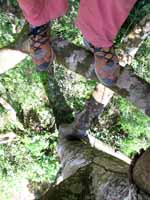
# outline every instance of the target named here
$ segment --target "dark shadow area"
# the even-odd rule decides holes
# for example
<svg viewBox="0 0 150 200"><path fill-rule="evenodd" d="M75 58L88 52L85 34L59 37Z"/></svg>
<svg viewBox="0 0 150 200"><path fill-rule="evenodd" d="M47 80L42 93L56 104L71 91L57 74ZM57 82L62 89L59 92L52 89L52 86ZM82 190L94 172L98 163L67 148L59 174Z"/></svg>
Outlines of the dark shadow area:
<svg viewBox="0 0 150 200"><path fill-rule="evenodd" d="M41 79L41 83L42 82L45 89L45 91L49 100L49 104L50 108L52 108L55 119L56 125L58 129L59 127L59 125L65 123L71 123L73 120L74 119L72 114L72 110L67 104L62 92L61 91L57 79L56 81L55 75L53 69L53 68L50 69L48 73L40 74L39 75Z"/></svg>

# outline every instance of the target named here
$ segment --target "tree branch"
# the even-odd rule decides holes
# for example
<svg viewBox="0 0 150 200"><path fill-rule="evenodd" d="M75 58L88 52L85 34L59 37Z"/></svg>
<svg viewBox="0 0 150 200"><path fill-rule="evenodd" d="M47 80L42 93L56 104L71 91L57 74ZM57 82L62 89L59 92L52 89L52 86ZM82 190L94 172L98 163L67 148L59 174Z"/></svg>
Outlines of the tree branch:
<svg viewBox="0 0 150 200"><path fill-rule="evenodd" d="M77 199L81 200L92 199L90 200L104 199L115 200L113 199L122 200L130 199L139 200L137 199L149 200L150 196L146 193L142 192L143 186L138 191L135 186L130 184L128 178L128 170L130 162L129 158L118 152L116 152L111 148L89 135L89 141L69 141L62 137L63 134L60 134L58 146L58 155L59 155L62 167L56 183L56 184L47 191L40 199L44 200L51 199L63 199ZM61 133L67 130L62 128ZM147 162L148 168L149 170L149 162ZM144 187L145 182L142 182Z"/></svg>
<svg viewBox="0 0 150 200"><path fill-rule="evenodd" d="M89 100L86 102L84 110L76 115L74 122L70 124L64 124L60 126L63 127L67 130L63 132L63 136L66 138L71 139L80 139L86 137L87 137L87 132L90 128L93 120L98 118L98 116L102 113L104 109L107 105L112 97L114 93L113 91L100 84L99 83L93 92Z"/></svg>
<svg viewBox="0 0 150 200"><path fill-rule="evenodd" d="M54 42L53 40L53 45L56 55L57 62L69 69L84 76L85 77L94 80L98 81L94 72L93 59L93 55L89 52L82 48L63 40L55 40ZM116 84L111 90L116 91L119 95L123 96L131 102L142 111L147 115L150 116L150 88L149 84L144 81L131 72L127 69L122 69L121 74ZM139 27L138 25L138 29L139 31L140 26L142 31L137 32L137 27L135 30L135 37L131 38L132 37L128 37L128 40L126 40L131 46L134 41L134 47L135 47L134 51L129 51L130 48L126 47L128 53L129 52L135 52L135 48L137 51L137 46L139 46L143 42L143 38L145 38L145 36L149 34L150 30L149 22L150 16L150 15L147 15L140 23ZM26 29L27 31L27 27L25 27L21 34L20 34L16 44L15 45L11 45L11 48L17 49L27 53L31 52L30 51L30 40L28 40L27 34ZM124 53L126 51L125 48L122 52ZM24 39L27 38L27 40ZM1 54L1 49L0 52Z"/></svg>
<svg viewBox="0 0 150 200"><path fill-rule="evenodd" d="M120 49L118 49L118 54L120 58L120 64L121 66L130 65L138 50L142 44L145 39L149 36L150 36L150 16L149 14L145 16L134 28L123 40Z"/></svg>
<svg viewBox="0 0 150 200"><path fill-rule="evenodd" d="M57 40L54 44L55 51L57 56L57 62L63 65L69 69L78 73L90 79L97 80L93 68L93 56L88 52L83 49L76 46L72 44L70 44L66 41L59 41ZM122 72L114 88L111 88L113 91L125 97L146 114L150 116L150 85L135 75L127 69L122 68ZM128 36L123 40L122 47L119 51L120 63L123 66L130 64L136 53L146 37L150 34L150 14L144 17ZM94 91L93 95L95 100L101 104L101 110L107 105L102 102L102 95L106 96L110 96L110 90L100 84L97 86L100 90ZM83 111L82 113L79 121L84 118L83 113L84 112L86 117L87 112ZM113 92L112 92L109 100L113 96ZM87 102L93 101L91 96L91 99ZM93 109L94 111L94 106Z"/></svg>
<svg viewBox="0 0 150 200"><path fill-rule="evenodd" d="M10 117L13 122L16 122L17 121L17 117L16 112L11 105L2 98L0 96L0 105L2 105L5 110L6 110Z"/></svg>
<svg viewBox="0 0 150 200"><path fill-rule="evenodd" d="M10 144L12 142L17 140L17 137L15 133L11 132L7 133L6 133L2 135L1 133L0 136L0 145L3 144Z"/></svg>
<svg viewBox="0 0 150 200"><path fill-rule="evenodd" d="M140 156L135 164L134 168L133 169L133 181L138 187L142 189L146 192L150 194L150 148L149 148L144 152L143 152L141 156Z"/></svg>

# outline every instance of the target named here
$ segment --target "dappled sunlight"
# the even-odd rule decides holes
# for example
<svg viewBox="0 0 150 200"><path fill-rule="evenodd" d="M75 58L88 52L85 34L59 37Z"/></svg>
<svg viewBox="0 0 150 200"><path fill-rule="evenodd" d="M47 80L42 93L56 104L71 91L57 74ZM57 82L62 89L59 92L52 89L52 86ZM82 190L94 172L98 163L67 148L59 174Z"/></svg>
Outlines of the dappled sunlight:
<svg viewBox="0 0 150 200"><path fill-rule="evenodd" d="M4 73L10 69L13 68L19 63L26 58L27 55L21 52L16 50L4 49L0 49L0 74Z"/></svg>

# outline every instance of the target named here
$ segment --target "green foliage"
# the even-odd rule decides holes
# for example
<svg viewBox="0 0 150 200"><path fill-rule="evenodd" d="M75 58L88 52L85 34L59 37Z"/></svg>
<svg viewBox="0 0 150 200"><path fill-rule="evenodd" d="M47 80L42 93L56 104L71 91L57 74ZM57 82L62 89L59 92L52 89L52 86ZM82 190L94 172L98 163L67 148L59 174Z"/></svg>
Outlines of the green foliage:
<svg viewBox="0 0 150 200"><path fill-rule="evenodd" d="M148 117L147 117L133 106L123 99L119 98L118 105L120 112L120 123L122 128L127 134L127 136L121 145L121 150L125 152L126 154L130 155L138 151L142 148L145 148L149 146L150 139L149 135L150 131L150 118Z"/></svg>
<svg viewBox="0 0 150 200"><path fill-rule="evenodd" d="M52 154L54 150L55 144L49 144L49 137L48 133L44 135L41 135L44 137L42 137L38 135L34 135L32 132L33 136L33 137L26 136L22 137L19 141L9 146L2 145L0 151L0 166L1 170L0 175L2 177L6 177L6 181L8 177L13 176L17 174L23 173L26 178L31 179L34 181L50 181L54 180L55 174L57 170L57 166L56 157ZM56 135L50 135L55 138L54 139L56 142ZM47 153L46 150L48 151L49 148L50 152L51 153Z"/></svg>
<svg viewBox="0 0 150 200"><path fill-rule="evenodd" d="M55 176L58 170L58 163L55 155L56 139L57 135L55 134L57 133L51 134L51 139L49 133L42 134L42 138L40 135L34 135L37 133L32 132L32 137L26 135L18 139L18 141L8 146L6 145L1 145L0 152L0 196L6 195L7 190L7 195L11 196L15 190L19 190L21 189L17 182L22 183L24 179L29 181L44 182L51 182L55 180ZM2 199L6 199L6 197Z"/></svg>
<svg viewBox="0 0 150 200"><path fill-rule="evenodd" d="M0 13L0 48L4 47L2 46L6 46L10 43L14 41L16 33L18 33L20 31L21 27L22 27L21 22L16 16L9 14L11 15L4 13Z"/></svg>
<svg viewBox="0 0 150 200"><path fill-rule="evenodd" d="M0 14L0 48L4 46L10 42L12 42L14 38L13 35L13 30L14 32L13 25L11 22L11 19L9 18L4 14ZM4 33L5 31L5 35Z"/></svg>
<svg viewBox="0 0 150 200"><path fill-rule="evenodd" d="M136 58L133 60L132 65L132 66L136 74L145 80L150 83L150 57L149 59L150 53L150 38L147 38L138 52Z"/></svg>
<svg viewBox="0 0 150 200"><path fill-rule="evenodd" d="M142 148L144 148L144 149L148 147L150 142L150 118L146 116L130 103L128 102L123 98L116 96L115 96L109 106L105 111L101 117L100 115L99 121L95 123L91 129L91 134L92 134L99 139L112 146L117 150L121 151L130 157L137 152Z"/></svg>
<svg viewBox="0 0 150 200"><path fill-rule="evenodd" d="M77 12L79 4L79 0L70 0L68 1L69 5L69 10L66 15L62 17L58 20L55 20L52 24L52 33L54 37L61 37L71 41L76 44L82 44L82 36L80 32L76 27L75 29L75 21L77 14Z"/></svg>
<svg viewBox="0 0 150 200"><path fill-rule="evenodd" d="M9 187L10 191L9 195L10 197L14 190L18 190L19 188L18 182L22 182L22 178L29 181L29 180L37 182L53 182L59 166L56 155L56 150L57 130L55 130L55 121L52 110L48 105L49 105L45 88L43 87L47 85L47 75L45 74L38 75L29 57L24 62L19 65L16 69L10 71L5 74L0 76L1 87L0 94L15 110L18 118L17 121L13 121L13 120L1 105L0 108L0 133L5 133L14 132L16 135L16 140L9 145L6 144L0 145L0 196L6 196L6 185ZM10 185L14 182L13 186Z"/></svg>

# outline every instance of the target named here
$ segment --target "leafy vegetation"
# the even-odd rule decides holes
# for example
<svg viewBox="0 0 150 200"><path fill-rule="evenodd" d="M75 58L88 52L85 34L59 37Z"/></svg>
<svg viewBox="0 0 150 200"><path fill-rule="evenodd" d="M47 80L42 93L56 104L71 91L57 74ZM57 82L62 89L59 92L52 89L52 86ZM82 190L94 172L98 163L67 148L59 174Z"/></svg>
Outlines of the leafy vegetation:
<svg viewBox="0 0 150 200"><path fill-rule="evenodd" d="M14 69L10 70L6 73L0 75L0 97L4 99L12 108L17 118L13 118L10 112L6 109L4 105L0 104L0 136L6 134L15 133L16 139L10 143L4 144L0 144L0 197L4 200L11 200L14 191L21 189L19 185L22 181L29 181L34 184L36 183L53 182L59 167L59 164L56 153L56 147L58 132L57 125L61 123L71 122L75 114L83 109L85 101L88 99L96 83L94 81L86 80L82 77L64 69L63 66L54 65L54 76L48 78L46 74L38 74L29 56L25 60ZM149 133L150 131L150 118L145 116L132 105L120 97L115 96L100 119L94 123L90 131L93 135L109 144L119 150L130 156L141 148L145 148L149 145L150 139ZM82 45L82 38L81 33L71 24L77 14L77 10L79 1L75 0L69 0L70 12L59 20L52 22L52 35L55 37L63 37L77 44ZM6 13L0 13L0 48L12 42L24 23L24 20L12 15L6 15ZM132 70L144 79L150 83L150 62L149 58L150 48L150 39L147 39L142 46L132 64ZM125 25L121 30L115 42L119 46L123 37L132 26L139 18L139 9L142 9L142 14L150 10L148 5L143 7L143 2L147 2L142 0L136 6ZM12 6L17 6L16 1L12 1Z"/></svg>

